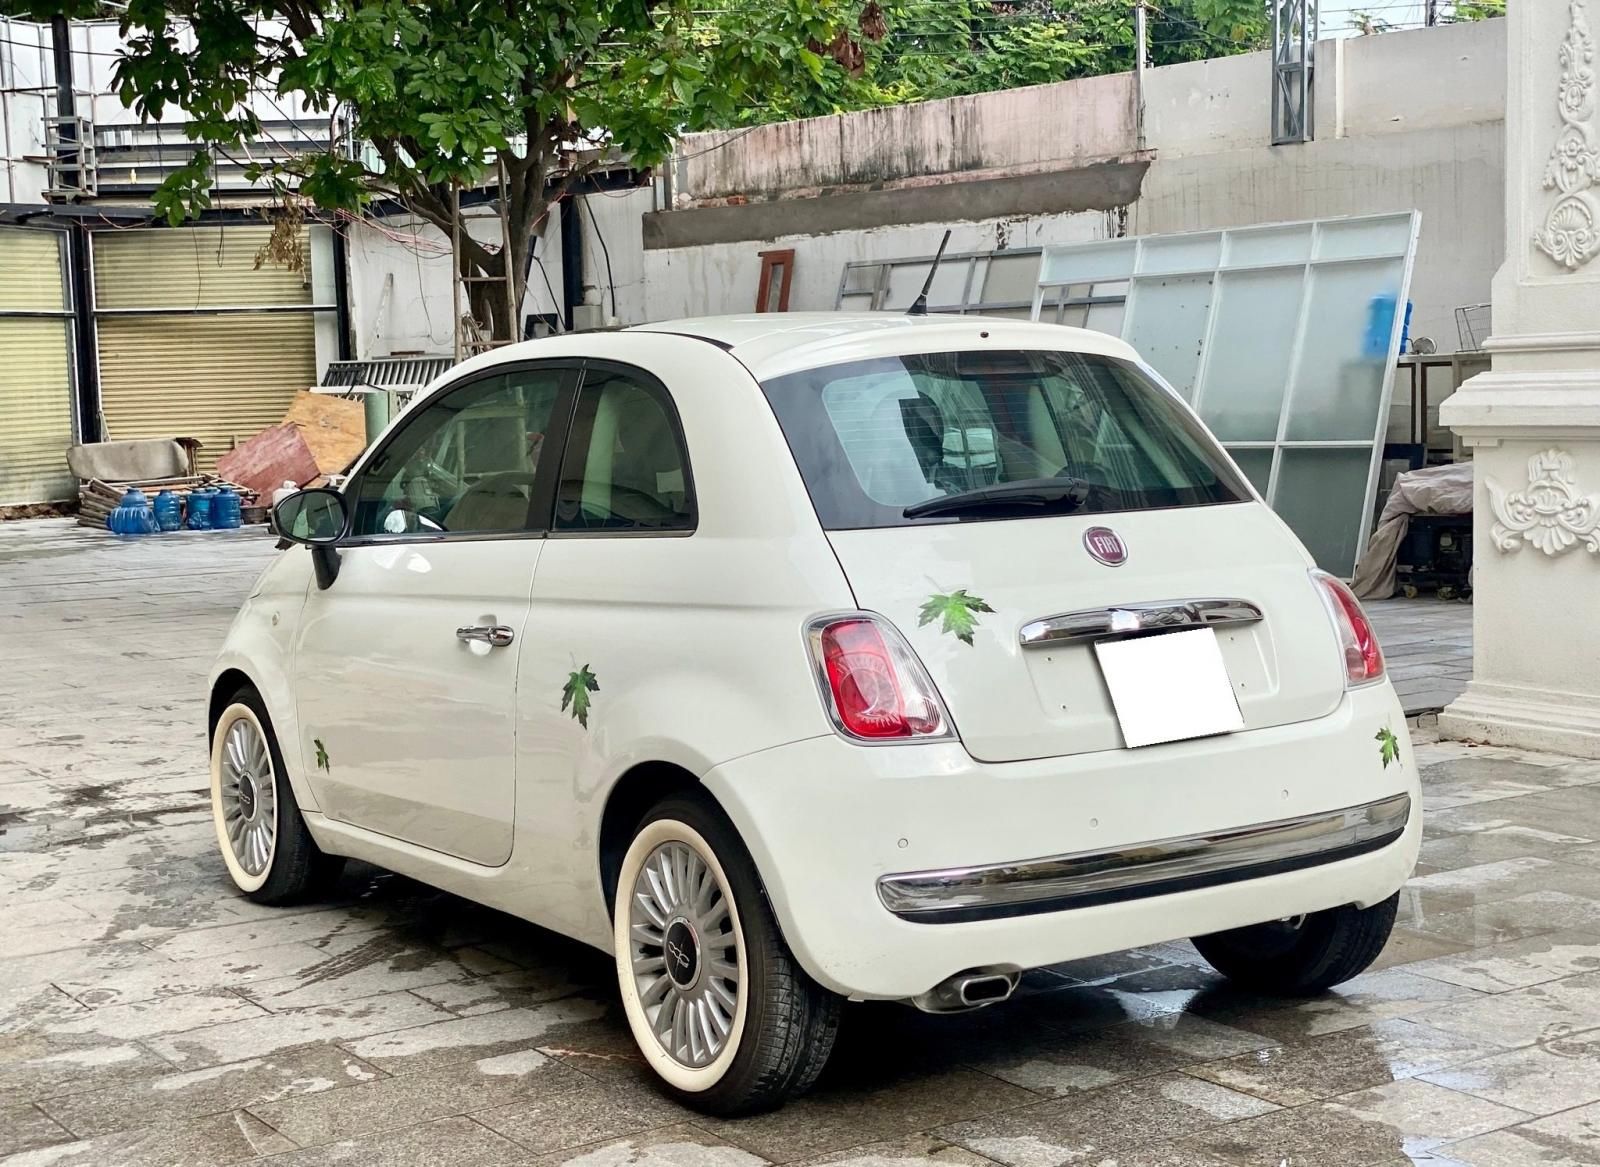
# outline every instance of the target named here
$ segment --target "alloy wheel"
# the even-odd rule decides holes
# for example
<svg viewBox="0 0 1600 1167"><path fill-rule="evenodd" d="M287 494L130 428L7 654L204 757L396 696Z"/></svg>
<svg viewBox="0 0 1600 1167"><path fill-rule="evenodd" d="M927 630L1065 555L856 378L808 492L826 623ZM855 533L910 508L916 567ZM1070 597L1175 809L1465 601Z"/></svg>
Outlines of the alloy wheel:
<svg viewBox="0 0 1600 1167"><path fill-rule="evenodd" d="M718 873L687 843L674 840L657 845L641 866L630 897L629 936L631 965L639 1000L655 1040L670 1058L689 1069L701 1069L718 1059L733 1033L744 982L729 892Z"/></svg>
<svg viewBox="0 0 1600 1167"><path fill-rule="evenodd" d="M226 729L220 763L220 797L223 823L234 858L245 873L253 877L262 875L272 860L277 831L277 811L275 778L267 744L255 722L248 717L239 717Z"/></svg>

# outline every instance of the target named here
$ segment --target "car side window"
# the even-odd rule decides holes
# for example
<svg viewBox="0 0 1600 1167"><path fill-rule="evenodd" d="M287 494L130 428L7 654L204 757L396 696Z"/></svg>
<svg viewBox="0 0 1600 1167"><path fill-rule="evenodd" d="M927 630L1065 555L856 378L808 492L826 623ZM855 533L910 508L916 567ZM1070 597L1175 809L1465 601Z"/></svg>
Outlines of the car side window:
<svg viewBox="0 0 1600 1167"><path fill-rule="evenodd" d="M521 532L530 529L534 483L554 408L572 372L562 369L515 369L469 382L425 404L387 446L376 454L352 489L352 536L378 536L438 532L466 533Z"/></svg>
<svg viewBox="0 0 1600 1167"><path fill-rule="evenodd" d="M695 518L692 482L674 408L665 390L655 382L625 371L600 368L586 372L558 483L553 529L560 531L626 532L668 532L694 530Z"/></svg>

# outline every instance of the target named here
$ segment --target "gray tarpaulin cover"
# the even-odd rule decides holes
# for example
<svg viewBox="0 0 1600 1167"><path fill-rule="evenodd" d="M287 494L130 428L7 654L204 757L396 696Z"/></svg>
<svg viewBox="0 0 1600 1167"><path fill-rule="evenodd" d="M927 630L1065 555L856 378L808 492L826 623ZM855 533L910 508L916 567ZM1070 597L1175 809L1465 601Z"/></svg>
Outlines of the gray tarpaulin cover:
<svg viewBox="0 0 1600 1167"><path fill-rule="evenodd" d="M1473 471L1469 461L1401 473L1396 480L1352 582L1353 589L1360 599L1387 599L1396 591L1396 566L1398 549L1408 530L1410 516L1414 514L1466 514L1472 511Z"/></svg>

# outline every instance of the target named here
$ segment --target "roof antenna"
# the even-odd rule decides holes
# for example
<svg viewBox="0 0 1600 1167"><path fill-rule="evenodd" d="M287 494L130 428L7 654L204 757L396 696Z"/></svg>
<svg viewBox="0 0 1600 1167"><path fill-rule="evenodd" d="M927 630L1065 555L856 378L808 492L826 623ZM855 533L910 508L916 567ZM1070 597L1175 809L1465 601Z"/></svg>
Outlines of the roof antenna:
<svg viewBox="0 0 1600 1167"><path fill-rule="evenodd" d="M947 229L944 234L919 295L912 305L906 310L906 315L913 316L927 316L927 303L931 286L951 235L951 230Z"/></svg>

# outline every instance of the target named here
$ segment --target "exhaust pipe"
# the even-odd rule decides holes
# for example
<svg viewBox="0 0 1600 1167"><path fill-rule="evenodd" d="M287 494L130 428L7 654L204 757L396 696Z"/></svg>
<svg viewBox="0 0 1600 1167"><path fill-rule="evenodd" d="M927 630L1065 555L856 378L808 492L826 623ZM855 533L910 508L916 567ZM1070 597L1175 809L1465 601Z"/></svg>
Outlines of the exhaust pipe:
<svg viewBox="0 0 1600 1167"><path fill-rule="evenodd" d="M1014 993L1020 979L1020 970L1007 967L988 967L968 970L955 974L930 990L911 999L910 1003L922 1011L930 1013L955 1013L968 1011L1005 1001Z"/></svg>

